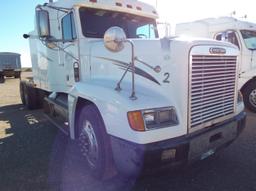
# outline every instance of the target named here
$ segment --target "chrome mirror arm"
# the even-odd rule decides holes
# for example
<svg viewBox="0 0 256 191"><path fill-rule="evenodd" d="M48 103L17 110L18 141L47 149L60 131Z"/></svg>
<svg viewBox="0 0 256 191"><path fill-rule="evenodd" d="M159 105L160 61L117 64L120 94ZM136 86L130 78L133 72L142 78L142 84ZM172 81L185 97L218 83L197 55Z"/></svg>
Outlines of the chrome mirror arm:
<svg viewBox="0 0 256 191"><path fill-rule="evenodd" d="M135 91L135 64L134 47L134 43L130 40L126 40L123 42L126 42L130 44L131 46L132 51L131 56L131 61L129 65L127 67L124 73L121 78L117 84L116 88L114 89L117 91L121 91L121 87L120 85L122 81L126 75L129 70L131 70L132 74L132 92L130 98L130 99L135 100L137 99Z"/></svg>

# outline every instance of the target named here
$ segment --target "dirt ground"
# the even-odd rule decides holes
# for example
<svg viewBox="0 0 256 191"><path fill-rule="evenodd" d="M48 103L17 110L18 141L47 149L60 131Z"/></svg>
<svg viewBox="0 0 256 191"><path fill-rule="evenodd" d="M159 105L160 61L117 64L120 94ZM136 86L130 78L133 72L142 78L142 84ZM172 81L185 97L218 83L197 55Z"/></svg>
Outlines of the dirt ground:
<svg viewBox="0 0 256 191"><path fill-rule="evenodd" d="M70 191L72 190L83 191L160 191L202 190L235 191L256 190L256 114L248 113L247 122L247 126L239 138L230 146L217 155L206 160L198 162L184 169L170 171L150 176L127 180L120 176L116 176L109 180L103 181L98 181L92 178L87 172L87 168L82 159L78 157L76 144L71 141L49 122L43 115L41 110L36 110L30 111L24 108L19 97L19 79L7 78L4 84L0 84L0 191L18 191L57 190Z"/></svg>

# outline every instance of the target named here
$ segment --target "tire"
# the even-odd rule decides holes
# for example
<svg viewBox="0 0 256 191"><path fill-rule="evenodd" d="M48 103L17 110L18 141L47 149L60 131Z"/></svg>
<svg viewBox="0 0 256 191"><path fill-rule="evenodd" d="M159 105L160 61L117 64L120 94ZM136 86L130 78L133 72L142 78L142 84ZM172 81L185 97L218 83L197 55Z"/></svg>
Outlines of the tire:
<svg viewBox="0 0 256 191"><path fill-rule="evenodd" d="M15 77L16 78L20 78L20 72L15 72L14 78Z"/></svg>
<svg viewBox="0 0 256 191"><path fill-rule="evenodd" d="M30 84L25 82L23 86L24 96L24 102L26 107L31 110L36 109L38 108L37 99L36 88L35 88L31 85Z"/></svg>
<svg viewBox="0 0 256 191"><path fill-rule="evenodd" d="M44 99L47 95L48 96L47 92L41 89L36 89L37 97L37 101L36 99L37 103L37 108L40 109L38 108L43 108L44 103Z"/></svg>
<svg viewBox="0 0 256 191"><path fill-rule="evenodd" d="M4 83L5 81L4 75L0 74L0 83Z"/></svg>
<svg viewBox="0 0 256 191"><path fill-rule="evenodd" d="M256 113L256 80L253 80L249 82L245 87L242 92L243 92L244 102L245 106L251 111L255 113Z"/></svg>
<svg viewBox="0 0 256 191"><path fill-rule="evenodd" d="M20 97L23 105L26 105L24 91L24 84L25 82L24 81L20 81L19 87L20 93Z"/></svg>
<svg viewBox="0 0 256 191"><path fill-rule="evenodd" d="M101 117L97 108L93 105L87 105L83 106L79 114L78 121L77 126L78 124L78 141L80 153L83 158L88 165L89 170L91 175L98 179L104 179L109 177L111 173L112 157L112 153L110 148L109 137L107 136L103 121Z"/></svg>

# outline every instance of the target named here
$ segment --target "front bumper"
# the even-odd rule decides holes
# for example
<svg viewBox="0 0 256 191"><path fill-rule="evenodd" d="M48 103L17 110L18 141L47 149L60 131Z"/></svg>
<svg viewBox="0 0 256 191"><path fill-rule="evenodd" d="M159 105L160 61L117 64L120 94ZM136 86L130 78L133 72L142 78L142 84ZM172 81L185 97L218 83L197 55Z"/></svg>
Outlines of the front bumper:
<svg viewBox="0 0 256 191"><path fill-rule="evenodd" d="M163 141L143 145L130 142L115 137L111 137L111 141L113 156L117 169L123 174L130 176L136 176L143 172L151 171L164 168L173 167L178 165L185 164L198 160L201 160L213 154L222 148L226 147L235 140L245 127L246 117L246 113L243 112L233 118L213 126L191 134Z"/></svg>

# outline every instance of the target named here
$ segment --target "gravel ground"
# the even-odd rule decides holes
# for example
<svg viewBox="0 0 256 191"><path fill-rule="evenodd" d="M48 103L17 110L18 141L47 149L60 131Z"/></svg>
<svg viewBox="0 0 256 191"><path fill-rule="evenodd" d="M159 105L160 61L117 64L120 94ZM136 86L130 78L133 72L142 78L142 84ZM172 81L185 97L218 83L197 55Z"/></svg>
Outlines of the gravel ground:
<svg viewBox="0 0 256 191"><path fill-rule="evenodd" d="M0 191L11 191L59 190L68 191L72 190L85 191L165 191L200 190L237 191L256 190L256 115L248 112L247 126L239 138L230 146L217 155L202 161L200 161L186 168L182 169L159 173L154 175L133 180L126 180L119 176L116 176L109 180L103 181L94 180L87 172L87 168L82 159L78 157L75 143L72 142L55 128L51 123L49 123L40 110L29 111L22 106L19 96L18 79L8 78L4 84L0 84Z"/></svg>

